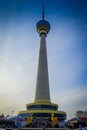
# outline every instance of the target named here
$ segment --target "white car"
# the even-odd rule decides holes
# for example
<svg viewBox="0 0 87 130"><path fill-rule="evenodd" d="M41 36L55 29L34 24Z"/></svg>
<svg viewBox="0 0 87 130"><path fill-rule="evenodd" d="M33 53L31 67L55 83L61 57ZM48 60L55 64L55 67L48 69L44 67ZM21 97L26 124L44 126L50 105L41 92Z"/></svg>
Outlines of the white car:
<svg viewBox="0 0 87 130"><path fill-rule="evenodd" d="M87 130L87 127L82 127L84 128L78 128L74 130Z"/></svg>
<svg viewBox="0 0 87 130"><path fill-rule="evenodd" d="M83 127L85 128L82 128L82 130L87 130L87 127Z"/></svg>

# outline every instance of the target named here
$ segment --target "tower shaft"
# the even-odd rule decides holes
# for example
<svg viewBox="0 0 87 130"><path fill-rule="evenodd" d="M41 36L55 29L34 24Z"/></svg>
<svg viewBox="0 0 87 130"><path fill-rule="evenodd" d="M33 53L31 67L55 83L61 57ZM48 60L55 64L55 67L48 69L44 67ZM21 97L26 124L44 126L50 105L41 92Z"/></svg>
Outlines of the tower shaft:
<svg viewBox="0 0 87 130"><path fill-rule="evenodd" d="M37 31L38 32L41 39L40 40L40 46L39 55L38 66L37 77L36 86L35 101L32 103L27 104L26 106L27 110L23 111L19 111L21 112L19 114L25 117L29 118L30 115L32 115L33 119L37 119L38 117L42 119L42 118L44 119L48 118L48 119L52 117L53 114L55 118L56 117L59 121L64 121L66 118L66 113L61 111L56 110L58 109L58 105L54 103L51 103L50 98L49 82L48 69L47 58L46 41L46 37L50 30L50 26L49 22L44 19L44 9L43 7L42 14L42 20L38 21L36 25Z"/></svg>
<svg viewBox="0 0 87 130"><path fill-rule="evenodd" d="M46 38L45 34L41 34L40 48L39 53L38 69L37 76L36 91L35 97L35 101L40 100L46 100L50 101L50 97L49 84L48 70L47 57L46 42Z"/></svg>

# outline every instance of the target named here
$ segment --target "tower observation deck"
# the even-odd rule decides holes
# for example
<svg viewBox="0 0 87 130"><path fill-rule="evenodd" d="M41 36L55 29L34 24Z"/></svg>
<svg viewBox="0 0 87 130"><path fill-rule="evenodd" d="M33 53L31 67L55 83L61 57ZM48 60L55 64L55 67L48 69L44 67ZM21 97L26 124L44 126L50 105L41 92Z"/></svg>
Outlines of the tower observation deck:
<svg viewBox="0 0 87 130"><path fill-rule="evenodd" d="M46 41L46 37L50 30L50 26L49 22L45 20L44 13L44 9L43 7L42 14L42 19L38 22L37 22L36 26L38 34L39 32L40 40L40 45L39 54L38 65L37 76L36 85L35 98L33 103L30 103L26 105L27 110L21 111L20 110L19 114L24 117L29 117L31 114L33 118L39 118L37 117L46 118L51 118L52 114L56 117L59 119L57 120L65 120L66 118L66 113L62 111L58 111L58 105L54 103L51 102L50 97L49 79L48 70L47 56Z"/></svg>

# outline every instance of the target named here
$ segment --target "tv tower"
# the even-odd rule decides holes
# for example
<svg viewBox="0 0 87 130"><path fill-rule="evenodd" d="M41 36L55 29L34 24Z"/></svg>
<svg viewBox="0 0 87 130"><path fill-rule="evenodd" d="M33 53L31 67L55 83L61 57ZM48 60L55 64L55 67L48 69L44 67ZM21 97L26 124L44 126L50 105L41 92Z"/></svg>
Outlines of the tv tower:
<svg viewBox="0 0 87 130"><path fill-rule="evenodd" d="M51 118L52 114L53 115L59 120L63 120L62 121L66 119L66 113L62 111L58 111L58 105L54 103L51 102L50 97L49 81L48 70L47 56L46 41L46 37L50 30L50 26L49 22L45 20L44 9L44 8L43 6L42 13L42 19L39 21L38 21L36 25L37 31L39 33L40 39L40 48L39 52L38 67L37 76L36 85L35 98L33 103L30 103L26 105L27 110L21 111L18 113L22 116L27 117L29 117L31 114L33 118L39 118L37 117L41 118L39 117L47 118Z"/></svg>
<svg viewBox="0 0 87 130"><path fill-rule="evenodd" d="M40 100L45 100L50 101L50 97L49 84L48 70L47 57L46 42L46 37L48 33L50 30L50 26L49 22L44 19L44 8L43 6L42 15L42 20L39 21L36 26L37 28L37 32L39 33L40 37L40 48L39 53L38 68L37 79L36 88L35 101Z"/></svg>

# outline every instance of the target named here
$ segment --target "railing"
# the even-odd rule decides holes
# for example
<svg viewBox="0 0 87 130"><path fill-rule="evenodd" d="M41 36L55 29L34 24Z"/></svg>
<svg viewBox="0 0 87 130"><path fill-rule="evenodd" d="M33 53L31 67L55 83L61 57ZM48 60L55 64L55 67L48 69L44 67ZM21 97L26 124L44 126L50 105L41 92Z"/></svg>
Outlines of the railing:
<svg viewBox="0 0 87 130"><path fill-rule="evenodd" d="M75 129L63 128L21 128L19 129L16 130L73 130Z"/></svg>

